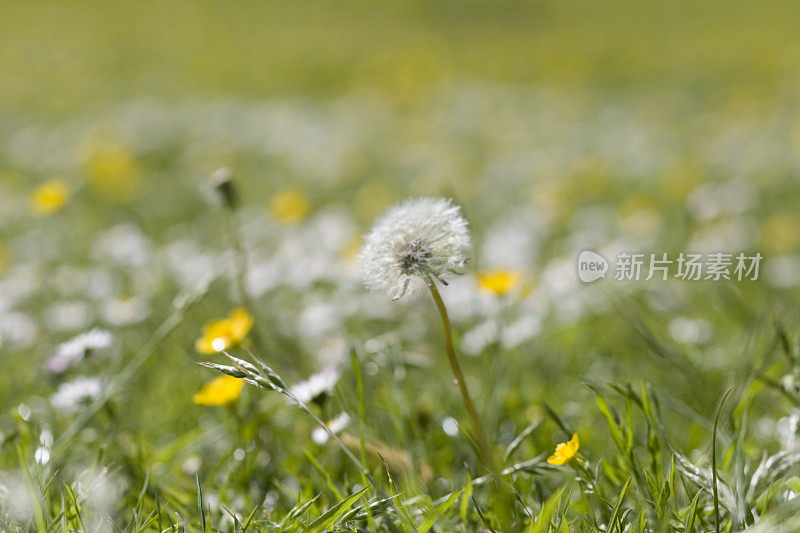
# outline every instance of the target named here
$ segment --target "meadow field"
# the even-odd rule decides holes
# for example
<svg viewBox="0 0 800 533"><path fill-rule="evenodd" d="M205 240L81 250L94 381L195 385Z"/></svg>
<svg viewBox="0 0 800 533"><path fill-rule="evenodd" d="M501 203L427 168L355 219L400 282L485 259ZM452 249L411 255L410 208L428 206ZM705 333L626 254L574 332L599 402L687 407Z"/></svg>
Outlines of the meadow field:
<svg viewBox="0 0 800 533"><path fill-rule="evenodd" d="M800 7L790 2L481 1L335 2L241 0L0 2L0 531L444 532L800 532Z"/></svg>

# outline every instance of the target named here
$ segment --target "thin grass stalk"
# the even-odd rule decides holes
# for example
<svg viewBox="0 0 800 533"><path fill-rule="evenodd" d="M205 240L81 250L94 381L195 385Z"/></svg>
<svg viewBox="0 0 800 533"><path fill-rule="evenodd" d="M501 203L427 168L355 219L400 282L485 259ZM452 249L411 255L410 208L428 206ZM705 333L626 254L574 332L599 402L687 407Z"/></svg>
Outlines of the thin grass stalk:
<svg viewBox="0 0 800 533"><path fill-rule="evenodd" d="M83 410L80 415L64 432L57 440L54 447L54 455L59 456L70 446L72 441L86 425L96 413L100 411L114 394L130 379L151 356L166 337L182 323L189 308L197 303L207 295L212 277L205 279L195 287L178 295L173 302L172 312L160 325L148 339L132 359L120 369L109 373L115 377L104 387L102 394Z"/></svg>
<svg viewBox="0 0 800 533"><path fill-rule="evenodd" d="M253 307L246 288L247 256L240 237L235 219L235 213L231 210L226 208L225 213L226 226L231 248L234 254L234 263L235 271L234 275L236 296L241 306L247 309L252 313Z"/></svg>

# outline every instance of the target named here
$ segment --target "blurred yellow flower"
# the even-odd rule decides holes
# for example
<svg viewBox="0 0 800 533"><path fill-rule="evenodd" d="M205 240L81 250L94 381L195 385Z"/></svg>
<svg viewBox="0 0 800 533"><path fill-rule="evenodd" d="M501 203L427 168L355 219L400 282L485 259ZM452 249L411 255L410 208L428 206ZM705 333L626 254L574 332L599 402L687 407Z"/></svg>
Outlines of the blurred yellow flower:
<svg viewBox="0 0 800 533"><path fill-rule="evenodd" d="M41 215L47 215L58 211L65 205L69 198L69 189L67 185L64 181L55 179L45 182L34 190L31 196L31 207L34 213Z"/></svg>
<svg viewBox="0 0 800 533"><path fill-rule="evenodd" d="M283 224L295 224L300 222L307 218L311 208L310 201L305 193L299 189L291 188L277 193L270 198L268 208L270 213L274 219Z"/></svg>
<svg viewBox="0 0 800 533"><path fill-rule="evenodd" d="M89 182L94 190L111 200L120 203L128 202L133 198L141 186L142 182L142 177L132 153L126 146L118 143L103 143L91 148L85 167Z"/></svg>
<svg viewBox="0 0 800 533"><path fill-rule="evenodd" d="M570 441L558 444L553 455L550 456L547 460L548 463L556 465L562 465L570 461L576 456L579 448L579 439L577 433L574 433Z"/></svg>
<svg viewBox="0 0 800 533"><path fill-rule="evenodd" d="M518 273L509 270L501 269L495 269L479 273L477 280L480 288L492 292L497 295L501 296L507 293L519 284L520 277Z"/></svg>
<svg viewBox="0 0 800 533"><path fill-rule="evenodd" d="M220 320L209 322L203 327L203 333L201 337L197 339L195 346L200 353L209 354L219 352L240 344L252 327L253 325L253 316L243 308L237 308L226 318Z"/></svg>
<svg viewBox="0 0 800 533"><path fill-rule="evenodd" d="M775 254L785 254L793 251L800 243L800 218L794 214L786 212L773 215L766 220L762 225L760 229L760 243L762 248L766 251Z"/></svg>
<svg viewBox="0 0 800 533"><path fill-rule="evenodd" d="M242 379L231 377L233 376L224 375L214 379L203 386L201 390L193 396L193 402L199 405L212 406L223 406L228 405L236 401L240 396L244 383Z"/></svg>

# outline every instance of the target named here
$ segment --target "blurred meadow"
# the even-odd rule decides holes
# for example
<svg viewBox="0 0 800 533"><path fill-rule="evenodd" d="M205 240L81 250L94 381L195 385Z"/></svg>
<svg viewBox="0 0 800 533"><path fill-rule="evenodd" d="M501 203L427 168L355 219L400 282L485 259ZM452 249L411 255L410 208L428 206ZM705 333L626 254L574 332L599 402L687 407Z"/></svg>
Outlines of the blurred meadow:
<svg viewBox="0 0 800 533"><path fill-rule="evenodd" d="M0 531L537 531L800 531L800 312L800 57L799 6L790 2L479 1L333 2L79 1L0 2ZM395 301L364 289L357 259L364 235L385 209L409 197L451 197L469 223L473 247L465 273L440 289L452 320L458 356L503 473L500 485L479 455L471 425L448 366L437 308L427 295ZM580 282L575 262L582 251L657 253L761 253L758 280L653 280ZM278 375L297 402L198 365L202 360L230 366L221 349L245 360L259 359ZM577 432L580 452L558 465L547 459Z"/></svg>

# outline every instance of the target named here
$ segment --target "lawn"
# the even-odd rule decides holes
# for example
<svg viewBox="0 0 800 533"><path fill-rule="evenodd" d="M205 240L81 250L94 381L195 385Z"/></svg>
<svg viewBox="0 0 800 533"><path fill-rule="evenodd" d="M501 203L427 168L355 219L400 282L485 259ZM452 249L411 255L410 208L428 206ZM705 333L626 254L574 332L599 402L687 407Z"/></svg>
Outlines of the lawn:
<svg viewBox="0 0 800 533"><path fill-rule="evenodd" d="M0 531L295 531L299 532L800 531L800 312L800 38L792 3L672 2L386 2L122 2L76 1L3 4L0 25L0 464ZM607 266L602 278L587 281L579 257ZM694 255L701 264L694 276L685 262Z"/></svg>

